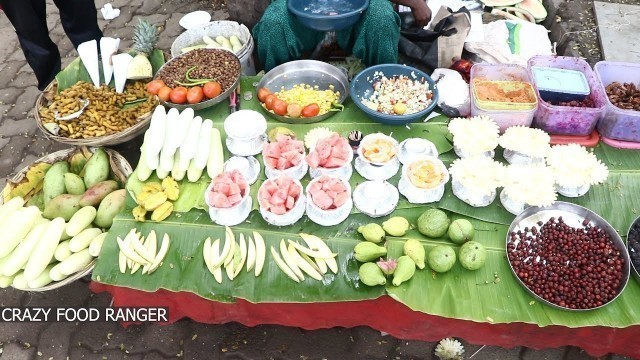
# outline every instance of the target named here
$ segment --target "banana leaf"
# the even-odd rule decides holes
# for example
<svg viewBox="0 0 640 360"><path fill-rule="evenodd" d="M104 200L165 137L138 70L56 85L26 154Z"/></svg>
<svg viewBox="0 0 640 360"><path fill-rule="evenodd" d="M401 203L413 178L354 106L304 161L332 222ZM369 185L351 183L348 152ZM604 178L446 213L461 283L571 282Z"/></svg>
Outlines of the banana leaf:
<svg viewBox="0 0 640 360"><path fill-rule="evenodd" d="M248 221L232 228L237 240L240 233L250 237L254 229L262 235L266 243L265 265L262 274L258 277L246 272L246 268L231 282L224 272L222 284L218 284L207 269L202 256L204 240L209 237L213 240L219 238L224 242L224 228L213 224L204 211L193 210L187 213L173 215L160 223L148 222L138 224L127 210L116 218L105 241L96 267L93 271L93 279L99 282L148 291L154 291L160 288L176 291L189 291L208 299L219 301L231 301L235 298L241 298L253 302L319 302L352 301L376 298L384 294L384 287L365 287L358 280L358 263L350 256L356 241L346 234L352 234L359 224L367 220L364 216L355 217L336 227L322 227L307 221L287 227L279 228L269 226L255 210ZM306 232L319 236L325 240L332 251L338 253L339 274L327 273L322 282L307 278L299 284L288 278L275 264L269 249L273 245L278 251L280 239L289 239L303 243L298 236L298 232ZM118 267L118 248L116 236L123 238L134 227L144 235L154 229L160 241L165 232L170 235L171 243L168 253L159 269L151 275L142 275L140 271L135 274L120 274Z"/></svg>
<svg viewBox="0 0 640 360"><path fill-rule="evenodd" d="M583 312L572 312L555 309L537 300L523 289L512 273L505 256L505 240L507 229L514 216L503 209L498 200L485 208L472 208L456 198L448 184L442 201L428 206L410 204L402 196L398 207L392 215L405 216L413 225L421 213L430 206L448 210L451 218L467 218L475 225L475 238L488 248L487 265L476 271L467 271L457 264L448 273L438 274L427 269L418 270L413 278L400 286L366 287L359 283L357 272L359 264L353 257L353 247L361 238L357 231L358 226L371 222L382 223L386 218L372 219L356 211L342 224L332 227L322 227L314 224L304 217L294 225L279 228L266 224L257 211L253 211L247 221L233 228L235 233L243 232L247 236L253 229L263 234L268 245L275 245L282 239L298 239L297 233L304 231L322 237L338 255L340 274L320 283L309 279L297 285L276 267L268 251L265 271L258 279L244 272L232 283L226 278L218 285L205 267L201 255L205 237L223 238L223 228L212 224L205 211L193 209L183 213L176 213L161 223L135 223L130 214L132 204L115 220L95 269L93 279L104 283L151 291L161 288L177 291L189 291L215 301L230 301L239 298L254 302L313 302L373 299L386 293L413 310L441 316L491 323L526 322L541 326L558 325L570 327L597 326L623 327L640 324L640 311L634 303L640 294L640 285L632 278L621 296L612 303L601 309ZM640 190L640 160L635 153L600 145L593 150L610 167L610 176L605 184L594 186L584 197L568 199L563 197L558 199L582 205L605 217L623 236L640 208L636 195ZM412 136L426 137L435 143L446 165L457 157L451 150L450 136L446 130L446 119L439 117L424 123L412 124L408 127L393 127L372 123L347 100L346 109L321 123L308 125L288 125L300 138L312 127L328 127L345 135L351 130L358 129L366 133L381 131L400 139ZM138 228L144 235L153 228L160 235L166 232L171 235L172 243L168 256L157 272L149 276L120 274L117 268L117 247L115 237L124 235L132 228ZM437 244L453 245L447 238L427 239L412 228L403 238L389 238L387 244L389 255L395 258L401 255L405 238L419 238L429 250ZM241 95L241 108L261 110L255 99L254 78L244 78L241 85L244 93L252 91L253 99L247 100ZM213 119L217 126L221 126L227 112L225 102L197 114ZM201 192L179 206L196 206L202 197ZM352 188L364 180L354 171L351 182ZM265 114L269 120L269 129L282 125L272 120ZM256 191L264 176L251 188ZM397 186L397 175L389 181ZM499 150L495 158L501 159Z"/></svg>
<svg viewBox="0 0 640 360"><path fill-rule="evenodd" d="M553 308L527 293L513 274L506 259L505 244L508 226L480 221L467 217L473 224L475 229L474 240L484 244L488 252L486 263L483 267L475 271L466 270L457 262L451 270L445 273L436 273L430 270L428 266L423 270L417 270L413 278L397 287L388 284L386 288L388 294L413 310L440 316L479 322L500 323L522 322L536 324L540 326L559 325L573 328L589 326L625 327L640 324L640 309L637 305L637 300L640 295L640 285L632 278L619 298L602 308L590 311L574 312ZM447 239L427 239L414 232L409 232L406 237L412 237L422 240L428 252L438 243L453 246L457 253L459 246L453 244ZM398 238L387 241L388 255L395 258L402 255L403 240ZM411 212L405 212L409 221L416 221Z"/></svg>
<svg viewBox="0 0 640 360"><path fill-rule="evenodd" d="M85 67L79 57L74 60L66 67L55 76L58 86L58 93L65 89L70 87L79 81L82 81L92 83L91 79ZM152 67L153 75L165 62L164 55L161 50L155 49L149 58ZM99 59L99 69L101 82L104 82L104 75L102 69L102 64ZM112 77L109 87L114 87L114 81ZM136 54L132 53L130 54L134 55Z"/></svg>

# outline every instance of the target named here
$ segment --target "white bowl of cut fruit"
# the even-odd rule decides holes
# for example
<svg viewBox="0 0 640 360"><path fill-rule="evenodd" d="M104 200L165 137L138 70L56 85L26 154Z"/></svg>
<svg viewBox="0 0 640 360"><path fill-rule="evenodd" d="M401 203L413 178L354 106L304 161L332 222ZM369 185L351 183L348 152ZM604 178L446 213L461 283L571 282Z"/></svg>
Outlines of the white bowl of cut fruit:
<svg viewBox="0 0 640 360"><path fill-rule="evenodd" d="M216 176L212 181L205 193L205 201L209 208L209 214L212 220L218 225L231 226L237 225L244 221L248 216L252 208L252 200L250 196L250 188L243 175L237 170L229 172L224 172Z"/></svg>
<svg viewBox="0 0 640 360"><path fill-rule="evenodd" d="M306 161L304 161L305 154L304 143L301 141L293 139L287 135L279 134L273 142L265 143L262 153L265 166L265 175L270 179L285 175L294 179L300 180L306 175L308 168Z"/></svg>
<svg viewBox="0 0 640 360"><path fill-rule="evenodd" d="M262 216L269 224L277 226L285 226L293 224L299 220L304 214L305 210L305 198L302 185L299 180L284 175L277 178L269 179L263 182L258 191L258 200L260 207L260 212Z"/></svg>
<svg viewBox="0 0 640 360"><path fill-rule="evenodd" d="M307 156L305 160L309 166L309 170L311 178L315 178L324 175L329 175L338 177L346 181L350 179L353 170L351 163L353 159L353 152L347 140L336 133L333 133L328 137L318 140L314 147Z"/></svg>
<svg viewBox="0 0 640 360"><path fill-rule="evenodd" d="M307 215L311 221L323 226L331 226L339 224L347 218L353 207L353 202L351 198L351 188L349 183L339 178L327 175L323 175L311 181L308 185L306 190L307 198Z"/></svg>

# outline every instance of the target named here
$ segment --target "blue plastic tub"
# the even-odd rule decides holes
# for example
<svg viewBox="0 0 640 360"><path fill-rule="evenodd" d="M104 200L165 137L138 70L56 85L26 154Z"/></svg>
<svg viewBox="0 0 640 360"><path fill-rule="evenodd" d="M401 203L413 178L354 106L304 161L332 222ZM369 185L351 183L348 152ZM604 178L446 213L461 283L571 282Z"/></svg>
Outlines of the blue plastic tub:
<svg viewBox="0 0 640 360"><path fill-rule="evenodd" d="M434 82L429 75L415 68L409 66L396 64L383 64L370 67L362 71L353 78L350 87L350 95L355 104L370 117L378 122L391 125L402 125L424 119L430 113L434 110L437 105L438 97L438 92ZM431 104L425 109L415 113L404 115L394 115L381 113L371 109L362 102L363 98L368 98L374 92L372 82L374 79L374 73L382 73L389 78L395 76L404 75L412 79L420 80L424 78L429 83L429 88L432 92Z"/></svg>
<svg viewBox="0 0 640 360"><path fill-rule="evenodd" d="M289 11L293 13L304 26L320 31L336 31L344 29L355 24L360 18L369 5L369 0L288 0L287 4Z"/></svg>

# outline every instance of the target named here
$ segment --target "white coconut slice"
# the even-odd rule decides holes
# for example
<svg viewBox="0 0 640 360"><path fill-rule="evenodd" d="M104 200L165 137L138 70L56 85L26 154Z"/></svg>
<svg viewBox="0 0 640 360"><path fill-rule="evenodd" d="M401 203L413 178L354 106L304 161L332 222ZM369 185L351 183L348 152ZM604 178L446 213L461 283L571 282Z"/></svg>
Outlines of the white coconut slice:
<svg viewBox="0 0 640 360"><path fill-rule="evenodd" d="M113 74L115 82L115 88L117 93L123 93L127 78L127 70L130 63L133 59L133 57L127 53L123 53L112 56L113 68Z"/></svg>
<svg viewBox="0 0 640 360"><path fill-rule="evenodd" d="M113 72L113 68L112 57L118 50L120 42L119 38L104 37L100 39L100 46L102 65L103 69L104 83L108 85L112 78Z"/></svg>
<svg viewBox="0 0 640 360"><path fill-rule="evenodd" d="M100 79L99 68L98 55L97 40L91 40L80 44L77 49L79 55L82 62L90 76L93 83L95 87L100 87Z"/></svg>

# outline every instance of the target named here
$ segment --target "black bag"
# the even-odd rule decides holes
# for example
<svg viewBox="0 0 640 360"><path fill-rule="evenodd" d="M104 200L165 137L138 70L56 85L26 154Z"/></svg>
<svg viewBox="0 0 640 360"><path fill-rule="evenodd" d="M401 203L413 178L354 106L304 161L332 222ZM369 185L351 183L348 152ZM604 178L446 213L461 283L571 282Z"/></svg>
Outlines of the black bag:
<svg viewBox="0 0 640 360"><path fill-rule="evenodd" d="M463 50L465 40L470 29L470 15L468 10L464 7L459 10L454 12L447 8L442 7L434 17L434 23L432 23L432 30L428 30L414 26L414 20L411 13L400 13L401 21L401 33L399 43L399 52L413 60L418 62L432 70L439 67L443 67L448 68L452 63L453 58L460 58Z"/></svg>

